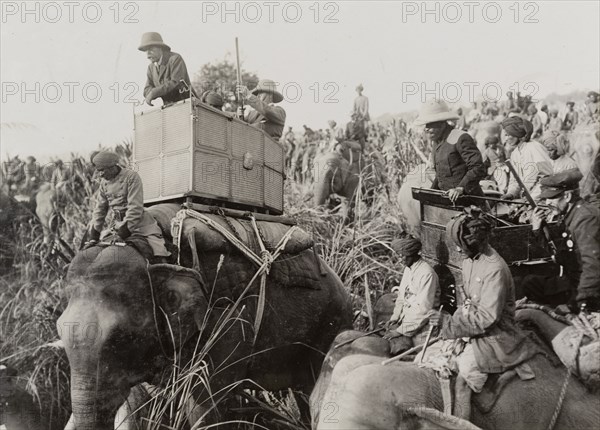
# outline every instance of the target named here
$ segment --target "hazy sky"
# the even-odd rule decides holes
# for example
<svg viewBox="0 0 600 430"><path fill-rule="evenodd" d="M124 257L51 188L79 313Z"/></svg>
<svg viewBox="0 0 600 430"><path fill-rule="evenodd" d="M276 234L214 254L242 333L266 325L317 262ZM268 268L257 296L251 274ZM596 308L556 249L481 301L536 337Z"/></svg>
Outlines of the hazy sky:
<svg viewBox="0 0 600 430"><path fill-rule="evenodd" d="M362 82L369 97L372 117L414 109L426 98L438 95L467 104L471 97L481 98L484 87L489 97L511 90L543 96L553 92L564 93L577 89L599 89L600 64L599 1L497 2L430 2L423 11L422 2L228 2L31 2L24 5L20 2L2 2L1 49L2 112L2 158L7 154L37 155L40 160L74 151L85 155L99 144L112 145L132 135L132 99L140 99L148 60L137 48L142 32L159 31L165 42L184 57L191 76L204 64L234 56L234 36L239 37L243 68L280 83L289 125L325 128L328 119L347 122L357 84Z"/></svg>

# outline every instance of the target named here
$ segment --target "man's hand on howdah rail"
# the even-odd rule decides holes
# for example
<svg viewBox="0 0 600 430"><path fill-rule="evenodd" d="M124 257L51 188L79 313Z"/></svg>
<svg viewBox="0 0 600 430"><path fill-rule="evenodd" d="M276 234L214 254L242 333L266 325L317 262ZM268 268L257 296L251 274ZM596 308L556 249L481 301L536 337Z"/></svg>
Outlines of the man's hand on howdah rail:
<svg viewBox="0 0 600 430"><path fill-rule="evenodd" d="M451 189L447 191L449 200L454 203L458 198L459 197L464 194L464 190L463 187L457 187Z"/></svg>

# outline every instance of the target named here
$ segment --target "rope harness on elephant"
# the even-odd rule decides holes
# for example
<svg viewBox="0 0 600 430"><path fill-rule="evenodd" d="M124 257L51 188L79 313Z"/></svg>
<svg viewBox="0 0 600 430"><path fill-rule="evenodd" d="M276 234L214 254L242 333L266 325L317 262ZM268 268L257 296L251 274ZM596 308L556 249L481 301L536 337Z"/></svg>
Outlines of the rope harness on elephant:
<svg viewBox="0 0 600 430"><path fill-rule="evenodd" d="M521 303L516 306L517 309L530 309L539 310L545 313L553 319L561 323L572 327L575 337L572 344L573 348L573 355L568 359L558 352L553 339L553 347L555 351L567 369L557 401L554 412L547 427L548 430L553 430L560 414L571 378L574 374L581 375L581 371L579 367L579 361L580 349L586 336L594 342L600 341L600 336L595 327L591 324L589 319L590 315L584 313L570 317L559 314L549 307L533 303ZM555 340L560 337L556 336Z"/></svg>
<svg viewBox="0 0 600 430"><path fill-rule="evenodd" d="M229 312L226 318L229 318L245 296L256 279L260 276L260 288L258 298L255 322L254 323L254 338L253 343L255 343L259 332L264 313L266 294L266 283L272 263L282 254L288 242L298 227L294 225L286 232L277 245L272 253L268 251L264 243L264 238L258 227L255 217L249 212L247 216L249 219L256 237L260 250L260 254L256 254L242 241L240 236L227 219L227 224L232 229L234 234L221 225L205 215L190 209L183 209L178 212L173 221L174 225L177 230L176 244L181 250L181 238L183 231L183 224L186 218L191 218L199 221L218 232L234 246L256 266L257 270ZM178 258L178 264L180 264L181 252ZM191 242L193 238L188 238Z"/></svg>
<svg viewBox="0 0 600 430"><path fill-rule="evenodd" d="M570 382L573 370L577 365L577 360L579 353L579 347L583 341L584 333L581 334L577 343L577 347L571 364L567 366L567 372L564 379L554 412L548 425L547 430L553 430L557 420L560 414L564 400L566 396L568 386Z"/></svg>

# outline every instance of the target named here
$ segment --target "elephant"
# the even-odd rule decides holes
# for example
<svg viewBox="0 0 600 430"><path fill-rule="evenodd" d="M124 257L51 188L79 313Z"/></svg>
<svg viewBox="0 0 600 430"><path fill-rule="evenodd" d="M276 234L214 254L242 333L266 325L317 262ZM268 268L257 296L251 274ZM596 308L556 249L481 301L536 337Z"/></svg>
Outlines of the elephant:
<svg viewBox="0 0 600 430"><path fill-rule="evenodd" d="M344 141L339 146L339 152L329 152L316 157L313 167L314 191L314 206L324 205L332 194L336 194L350 200L350 210L352 210L354 203L353 199L360 183L361 175L365 190L369 193L366 197L371 199L374 186L385 182L384 164L377 152L368 156L363 155L362 148L358 142L352 141Z"/></svg>
<svg viewBox="0 0 600 430"><path fill-rule="evenodd" d="M435 174L434 169L430 168L425 164L421 164L408 173L403 182L397 195L396 201L400 208L406 223L408 232L416 236L420 236L421 213L420 208L420 202L412 198L412 187L427 188L431 188Z"/></svg>
<svg viewBox="0 0 600 430"><path fill-rule="evenodd" d="M187 248L181 243L180 255L183 266L164 264L150 265L140 252L130 246L93 247L77 254L70 265L66 280L70 302L56 324L64 344L71 370L71 394L74 426L78 430L92 429L103 430L112 429L115 412L127 397L132 387L145 381L161 386L173 370L196 365L198 375L206 374L202 384L195 384L191 393L195 405L188 408L188 420L192 425L202 419L206 422L215 422L218 418L213 402L218 403L233 386L276 390L293 387L310 392L326 351L338 332L351 326L351 307L349 297L339 277L309 249L293 255L285 254L272 262L265 289L266 295L260 327L256 334L252 328L258 306L257 294L252 288L247 296L240 297L257 268L237 250L207 252L197 237ZM160 204L149 208L169 219L177 213L178 205ZM192 249L197 249L198 271L188 268L193 260Z"/></svg>
<svg viewBox="0 0 600 430"><path fill-rule="evenodd" d="M512 370L502 375L495 382L491 377L487 389L473 397L472 424L452 417L440 413L443 409L442 395L439 381L432 370L418 367L415 363L395 362L385 366L381 364L386 355L376 356L375 349L372 345L369 351L360 353L350 350L344 356L336 355L338 360L326 381L320 377L311 400L311 410L315 429L363 429L384 430L396 428L471 428L475 426L488 429L546 429L557 407L558 399L566 374L565 368L556 364L558 360L548 348L528 362L536 376L533 380L521 381ZM600 397L599 393L591 393L574 377L569 383L554 429L595 428L600 421L600 411L597 407ZM539 333L546 339L551 339L565 327L551 322L539 311L528 311L530 315L519 314L520 310L517 314L517 320L532 320L545 329ZM324 364L322 373L331 366ZM419 413L423 408L430 413Z"/></svg>
<svg viewBox="0 0 600 430"><path fill-rule="evenodd" d="M597 123L579 125L572 131L568 137L570 145L570 151L584 177L580 183L580 187L582 196L586 196L593 193L597 185L591 172L592 164L600 149L600 131Z"/></svg>

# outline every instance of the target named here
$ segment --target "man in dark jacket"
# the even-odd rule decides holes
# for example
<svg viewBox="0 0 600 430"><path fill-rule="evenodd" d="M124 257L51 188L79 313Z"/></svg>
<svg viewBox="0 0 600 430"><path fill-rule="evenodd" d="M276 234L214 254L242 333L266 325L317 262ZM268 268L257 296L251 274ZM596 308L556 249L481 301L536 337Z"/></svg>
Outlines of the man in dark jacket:
<svg viewBox="0 0 600 430"><path fill-rule="evenodd" d="M286 117L286 112L282 107L274 105L284 100L283 96L277 89L277 83L269 79L260 80L255 88L251 91L244 85L238 84L236 90L242 97L252 108L245 111L243 120L257 128L261 129L269 136L276 140L280 139L283 133Z"/></svg>
<svg viewBox="0 0 600 430"><path fill-rule="evenodd" d="M553 305L568 303L573 311L585 309L600 312L600 210L597 205L582 200L579 195L579 181L583 178L579 169L571 169L541 179L542 192L541 196L561 219L561 237L554 238L558 250L555 261L562 266L562 276L542 276L530 275L523 280L523 292L530 300ZM533 212L532 225L534 232L539 232L544 222L545 216L543 210L538 208Z"/></svg>
<svg viewBox="0 0 600 430"><path fill-rule="evenodd" d="M147 57L151 62L148 67L147 72L147 81L144 90L145 103L152 106L152 101L158 98L162 98L164 104L173 103L188 98L190 94L186 91L180 92L181 87L190 86L190 81L185 63L180 55L171 51L170 47L164 43L160 34L155 32L149 32L143 34L141 43L138 50L147 52ZM184 86L181 81L185 82Z"/></svg>
<svg viewBox="0 0 600 430"><path fill-rule="evenodd" d="M481 153L478 149L474 140L468 133L454 128L454 126L447 121L459 119L457 115L451 111L443 100L432 99L426 102L421 109L414 125L425 125L425 130L428 136L433 143L433 159L436 175L431 188L446 191L451 201L455 201L461 194L484 195L479 183L480 180L485 178L486 172Z"/></svg>

